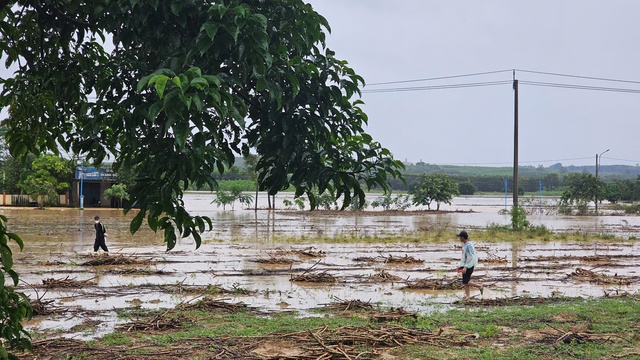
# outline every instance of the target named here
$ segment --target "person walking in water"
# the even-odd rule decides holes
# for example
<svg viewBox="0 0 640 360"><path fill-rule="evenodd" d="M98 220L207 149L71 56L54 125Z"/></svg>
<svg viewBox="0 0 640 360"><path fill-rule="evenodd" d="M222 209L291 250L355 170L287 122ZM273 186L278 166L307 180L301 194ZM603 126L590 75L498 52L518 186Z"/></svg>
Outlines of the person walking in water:
<svg viewBox="0 0 640 360"><path fill-rule="evenodd" d="M473 243L469 241L469 237L467 231L462 231L456 235L463 244L461 262L457 272L462 272L462 282L464 286L465 296L465 300L470 300L470 286L479 289L481 294L483 294L483 286L481 285L470 282L471 274L473 273L475 265L477 265L478 261L477 255Z"/></svg>
<svg viewBox="0 0 640 360"><path fill-rule="evenodd" d="M103 251L108 252L108 249L106 245L106 238L107 234L106 227L100 221L100 217L96 215L94 218L95 223L94 227L96 231L96 236L94 244L94 252L97 252L100 247Z"/></svg>

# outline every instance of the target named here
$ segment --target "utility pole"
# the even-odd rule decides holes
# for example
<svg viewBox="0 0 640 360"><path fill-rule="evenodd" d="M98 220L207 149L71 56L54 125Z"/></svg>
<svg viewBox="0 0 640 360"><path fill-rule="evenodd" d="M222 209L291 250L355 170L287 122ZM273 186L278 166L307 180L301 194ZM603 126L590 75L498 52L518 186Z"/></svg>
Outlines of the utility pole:
<svg viewBox="0 0 640 360"><path fill-rule="evenodd" d="M608 149L599 155L596 152L595 158L596 156L595 171L596 186L595 191L595 210L596 216L598 213L598 189L599 185L598 180L598 173L600 164L599 163L599 159L600 157L600 162L603 154L609 151L611 149Z"/></svg>
<svg viewBox="0 0 640 360"><path fill-rule="evenodd" d="M518 81L515 77L515 70L513 70L513 78L514 100L514 154L513 177L513 207L518 207Z"/></svg>

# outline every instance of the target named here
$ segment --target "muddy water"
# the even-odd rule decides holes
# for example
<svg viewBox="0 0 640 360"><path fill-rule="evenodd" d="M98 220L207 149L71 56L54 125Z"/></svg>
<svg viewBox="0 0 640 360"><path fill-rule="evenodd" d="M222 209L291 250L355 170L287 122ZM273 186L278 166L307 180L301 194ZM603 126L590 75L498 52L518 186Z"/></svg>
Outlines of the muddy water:
<svg viewBox="0 0 640 360"><path fill-rule="evenodd" d="M163 308L194 300L204 295L203 291L189 292L193 288L213 285L227 292L211 295L232 302L242 302L267 312L294 310L313 316L311 309L340 300L357 300L424 313L450 306L463 296L462 290L405 290L405 286L420 279L438 279L444 282L453 281L460 254L456 241L442 244L423 244L414 230L431 229L453 234L459 228L485 227L489 223L507 223L509 219L497 214L501 204L487 199L459 199L451 207L473 206L474 213L450 213L433 215L337 214L323 215L281 211L220 210L210 204L211 194L189 194L185 203L192 212L212 216L215 230L205 234L202 246L196 251L192 239L182 239L174 251L166 252L161 236L144 228L133 236L128 231L129 221L135 214L124 215L118 210L35 209L1 209L8 218L10 230L19 233L25 241L25 251L16 253L16 267L21 276L20 290L35 298L51 302L59 311L56 315L36 317L29 325L32 329L60 332L68 336L91 338L112 330L119 321L115 312L126 307ZM631 236L639 237L637 217L599 216L588 219L539 216L549 227L569 231L579 228L583 231L602 232L604 228L622 235L617 241L582 243L557 242L476 244L481 262L473 276L476 281L485 285L484 298L523 296L574 296L591 297L614 293L640 291L640 242L625 239ZM107 227L110 255L139 259L146 263L138 265L81 266L92 259L93 217L99 213ZM344 244L314 243L314 237L351 236L372 237L412 233L413 243L374 245L366 243ZM630 279L628 285L610 285L576 279L568 276L579 268L610 276L618 275ZM335 277L335 283L307 283L290 281L295 275L324 273ZM87 282L81 287L45 289L42 284L45 279L63 279ZM422 263L395 265L384 262L390 257L413 257ZM306 238L301 245L286 245L273 240L292 236ZM377 282L373 276L382 271L403 280L393 282ZM290 260L291 264L277 265L261 263L273 258ZM321 256L313 257L301 255L299 250L308 250ZM87 331L87 320L95 324Z"/></svg>

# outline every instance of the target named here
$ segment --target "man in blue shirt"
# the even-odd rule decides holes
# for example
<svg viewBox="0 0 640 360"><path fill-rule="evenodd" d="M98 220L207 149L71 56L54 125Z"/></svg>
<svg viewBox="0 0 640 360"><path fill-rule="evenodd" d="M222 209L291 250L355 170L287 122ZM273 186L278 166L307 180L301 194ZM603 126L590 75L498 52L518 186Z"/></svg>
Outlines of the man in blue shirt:
<svg viewBox="0 0 640 360"><path fill-rule="evenodd" d="M470 281L471 276L478 261L477 255L473 243L468 240L468 234L465 230L456 235L463 244L461 262L457 272L462 272L462 283L464 284L465 296L465 300L470 300L470 286L479 289L481 294L483 293L483 286L478 284L472 283Z"/></svg>

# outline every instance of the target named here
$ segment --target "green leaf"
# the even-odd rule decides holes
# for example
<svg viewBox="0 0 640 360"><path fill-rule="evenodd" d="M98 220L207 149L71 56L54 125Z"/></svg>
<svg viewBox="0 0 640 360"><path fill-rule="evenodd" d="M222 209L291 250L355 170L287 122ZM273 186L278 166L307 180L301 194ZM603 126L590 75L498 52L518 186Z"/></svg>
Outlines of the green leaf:
<svg viewBox="0 0 640 360"><path fill-rule="evenodd" d="M7 233L7 236L12 239L19 245L21 251L22 249L23 251L24 245L23 240L15 233Z"/></svg>
<svg viewBox="0 0 640 360"><path fill-rule="evenodd" d="M150 79L157 75L153 74L151 74L141 78L137 85L137 92L140 93L146 88L149 83Z"/></svg>
<svg viewBox="0 0 640 360"><path fill-rule="evenodd" d="M180 77L177 76L172 78L172 82L177 85L177 86L181 88L182 86Z"/></svg>
<svg viewBox="0 0 640 360"><path fill-rule="evenodd" d="M130 224L130 232L132 235L136 233L139 229L143 221L145 212L141 211L132 219L132 220Z"/></svg>
<svg viewBox="0 0 640 360"><path fill-rule="evenodd" d="M173 126L175 138L177 143L180 148L184 147L187 139L190 134L190 127L188 121L182 121L177 123Z"/></svg>
<svg viewBox="0 0 640 360"><path fill-rule="evenodd" d="M167 244L167 250L171 250L175 247L177 240L174 227L170 225L170 227L165 228L165 233L164 238L165 236L165 241Z"/></svg>
<svg viewBox="0 0 640 360"><path fill-rule="evenodd" d="M155 83L155 88L161 100L163 98L164 94L164 93L168 79L168 77L163 75L159 75L157 80Z"/></svg>
<svg viewBox="0 0 640 360"><path fill-rule="evenodd" d="M201 30L202 31L203 30L207 33L208 37L212 40L214 40L218 30L220 26L220 23L214 22L207 22L202 25Z"/></svg>
<svg viewBox="0 0 640 360"><path fill-rule="evenodd" d="M190 85L195 87L200 90L205 89L209 84L209 82L203 77L197 77L193 79L192 79L190 83Z"/></svg>
<svg viewBox="0 0 640 360"><path fill-rule="evenodd" d="M19 282L19 277L17 273L13 270L8 270L7 273L9 274L13 281L14 285L16 285L17 286Z"/></svg>
<svg viewBox="0 0 640 360"><path fill-rule="evenodd" d="M155 102L150 108L148 112L148 117L150 121L155 122L155 120L158 116L160 112L164 109L164 104L161 102Z"/></svg>
<svg viewBox="0 0 640 360"><path fill-rule="evenodd" d="M2 264L5 268L5 270L9 270L12 268L13 264L13 259L11 250L6 244L2 243L0 243L0 250L1 262Z"/></svg>
<svg viewBox="0 0 640 360"><path fill-rule="evenodd" d="M196 244L196 249L198 249L201 245L202 241L201 239L201 235L197 232L193 232L192 234Z"/></svg>

